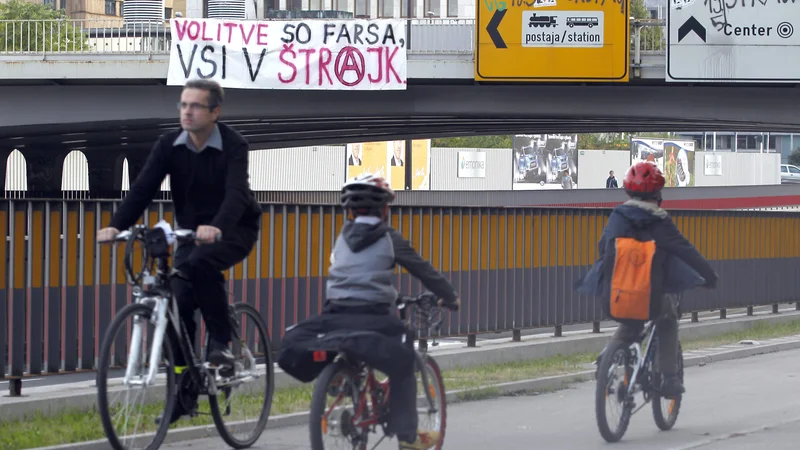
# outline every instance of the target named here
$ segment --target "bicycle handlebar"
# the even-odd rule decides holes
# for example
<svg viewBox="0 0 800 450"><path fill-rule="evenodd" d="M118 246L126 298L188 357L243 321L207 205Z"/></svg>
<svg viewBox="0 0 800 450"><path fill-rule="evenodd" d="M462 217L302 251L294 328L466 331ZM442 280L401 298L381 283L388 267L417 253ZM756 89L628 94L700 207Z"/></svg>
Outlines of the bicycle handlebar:
<svg viewBox="0 0 800 450"><path fill-rule="evenodd" d="M133 269L133 244L137 241L144 242L146 233L150 228L144 225L135 225L129 230L124 230L120 232L110 241L103 241L104 243L109 242L126 242L124 258L124 262L128 280L131 285L138 285L147 269L147 265L151 259L148 250L145 245L144 252L144 258L145 264L140 271L136 275ZM173 236L177 241L182 243L197 241L197 235L195 231L187 229L175 229L168 232L165 230L168 239ZM215 242L220 242L222 237L219 233L215 238Z"/></svg>
<svg viewBox="0 0 800 450"><path fill-rule="evenodd" d="M195 231L187 229L175 229L171 234L175 237L178 242L189 242L197 240L197 236ZM129 230L123 230L114 237L113 242L126 242L134 236L137 236L133 239L142 240L144 238L141 234L133 232ZM215 242L221 241L222 234L218 234L215 238ZM146 227L139 225L139 229L145 229ZM112 241L103 241L107 243Z"/></svg>
<svg viewBox="0 0 800 450"><path fill-rule="evenodd" d="M458 306L447 304L439 305L439 298L435 294L428 292L424 292L416 296L411 296L399 295L396 303L402 320L405 320L407 316L407 306L416 306L417 316L417 324L416 328L420 330L426 328L429 333L438 332L443 320L440 316L436 321L432 321L432 317L442 308L446 308L454 311L458 310Z"/></svg>

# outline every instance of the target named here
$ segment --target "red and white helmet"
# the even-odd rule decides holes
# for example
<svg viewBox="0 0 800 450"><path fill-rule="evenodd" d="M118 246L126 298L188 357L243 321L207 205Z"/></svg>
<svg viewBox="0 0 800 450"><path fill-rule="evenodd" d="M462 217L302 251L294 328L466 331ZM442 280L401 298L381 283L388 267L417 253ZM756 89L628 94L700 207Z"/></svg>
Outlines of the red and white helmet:
<svg viewBox="0 0 800 450"><path fill-rule="evenodd" d="M386 180L382 177L369 173L363 173L345 182L341 192L341 203L343 208L353 210L361 214L375 214L384 215L387 205L394 200L395 194Z"/></svg>

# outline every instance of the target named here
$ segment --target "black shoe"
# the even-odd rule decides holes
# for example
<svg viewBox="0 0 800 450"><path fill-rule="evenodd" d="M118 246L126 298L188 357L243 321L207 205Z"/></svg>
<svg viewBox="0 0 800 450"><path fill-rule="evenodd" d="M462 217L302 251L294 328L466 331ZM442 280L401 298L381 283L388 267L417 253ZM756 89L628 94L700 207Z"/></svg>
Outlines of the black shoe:
<svg viewBox="0 0 800 450"><path fill-rule="evenodd" d="M172 413L170 417L170 425L173 424L185 415L191 415L198 407L198 394L188 386L185 385L185 380L184 375L177 375L176 382L178 389ZM154 420L157 425L161 423L163 419L164 414L163 412Z"/></svg>
<svg viewBox="0 0 800 450"><path fill-rule="evenodd" d="M207 361L213 366L220 367L220 375L224 377L231 377L235 375L235 358L227 345L212 339L209 339L209 351Z"/></svg>
<svg viewBox="0 0 800 450"><path fill-rule="evenodd" d="M669 399L676 399L684 393L685 393L685 389L682 383L679 378L675 375L664 375L662 385L660 390L662 397Z"/></svg>

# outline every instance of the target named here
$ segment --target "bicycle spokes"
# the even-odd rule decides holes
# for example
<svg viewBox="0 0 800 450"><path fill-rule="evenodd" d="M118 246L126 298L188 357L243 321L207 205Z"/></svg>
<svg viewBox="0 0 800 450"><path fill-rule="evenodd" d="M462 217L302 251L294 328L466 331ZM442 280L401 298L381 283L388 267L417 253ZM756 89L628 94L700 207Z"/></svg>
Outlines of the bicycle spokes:
<svg viewBox="0 0 800 450"><path fill-rule="evenodd" d="M137 311L131 310L131 314L121 317L114 328L110 330L109 339L103 357L104 362L108 362L108 368L99 373L98 387L103 390L101 408L106 416L107 428L119 446L129 449L149 447L158 426L155 422L156 417L166 409L168 396L165 387L165 374L162 366L150 371L151 355L154 351L154 324L145 313L147 308L143 306ZM155 383L149 385L146 381L152 373L158 373Z"/></svg>
<svg viewBox="0 0 800 450"><path fill-rule="evenodd" d="M350 450L366 447L366 430L356 426L356 423L361 422L358 417L361 407L366 405L366 401L360 401L355 392L358 392L354 381L350 375L340 372L331 381L327 388L327 400L321 420L321 427L325 449L341 448Z"/></svg>

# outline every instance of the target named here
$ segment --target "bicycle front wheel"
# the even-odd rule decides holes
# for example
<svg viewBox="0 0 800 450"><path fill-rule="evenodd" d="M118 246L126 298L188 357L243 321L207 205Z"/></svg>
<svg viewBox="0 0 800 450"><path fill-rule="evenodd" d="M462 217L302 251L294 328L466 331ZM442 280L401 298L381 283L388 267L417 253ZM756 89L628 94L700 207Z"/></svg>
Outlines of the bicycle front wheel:
<svg viewBox="0 0 800 450"><path fill-rule="evenodd" d="M272 349L266 325L258 311L247 303L237 303L231 308L238 328L233 332L239 339L233 341L232 352L235 358L235 373L231 379L216 377L218 391L217 395L209 395L209 403L213 420L223 441L233 448L242 449L252 446L260 437L267 424L270 413L274 389L274 369Z"/></svg>
<svg viewBox="0 0 800 450"><path fill-rule="evenodd" d="M151 306L140 304L131 304L119 311L107 330L103 340L99 357L97 374L98 408L102 426L112 448L116 450L136 449L156 450L165 439L170 423L165 420L156 425L155 420L162 411L169 418L175 405L175 378L172 352L168 334L164 332L161 356L161 362L167 369L164 376L159 376L153 385L147 385L146 380L148 376L153 334L155 326L151 321L153 310ZM125 376L128 363L132 363L128 385L120 381ZM115 400L121 400L123 404L115 407ZM140 414L131 418L130 413Z"/></svg>
<svg viewBox="0 0 800 450"><path fill-rule="evenodd" d="M447 404L445 387L439 366L432 357L428 356L424 358L418 358L418 365L417 374L418 378L417 393L418 430L440 432L440 438L434 449L441 450L443 445L445 435L447 415ZM425 378L421 376L424 370Z"/></svg>
<svg viewBox="0 0 800 450"><path fill-rule="evenodd" d="M630 364L631 357L628 345L622 341L612 340L608 345L598 365L596 381L595 401L597 426L602 437L610 443L619 441L626 432L632 412L632 404L628 391L635 381L630 379L633 370ZM619 419L616 425L611 425L608 419L615 416ZM616 413L608 411L607 409L617 410Z"/></svg>
<svg viewBox="0 0 800 450"><path fill-rule="evenodd" d="M667 431L673 428L677 420L681 405L682 395L675 399L669 399L663 398L658 392L654 392L652 399L652 404L654 420L660 430ZM680 342L678 344L678 377L682 384L684 379L684 367L682 349ZM661 373L655 373L653 377L655 386L661 386Z"/></svg>

